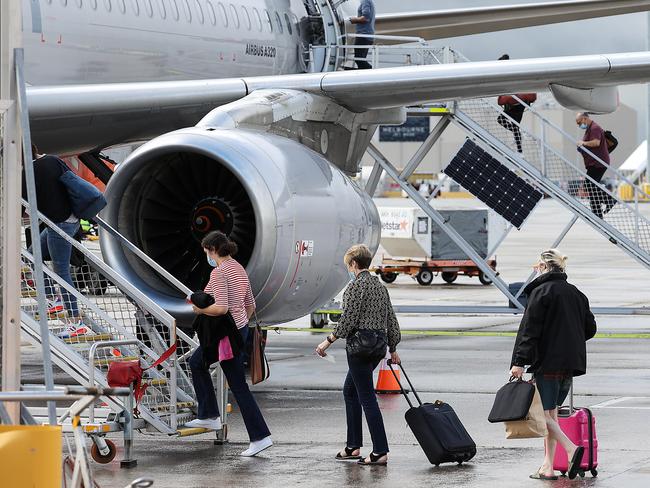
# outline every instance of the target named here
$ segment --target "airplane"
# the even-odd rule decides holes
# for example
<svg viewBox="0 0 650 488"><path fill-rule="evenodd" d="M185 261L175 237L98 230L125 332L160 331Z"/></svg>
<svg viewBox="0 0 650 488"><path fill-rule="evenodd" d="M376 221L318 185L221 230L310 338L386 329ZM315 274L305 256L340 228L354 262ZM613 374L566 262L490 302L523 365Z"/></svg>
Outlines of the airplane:
<svg viewBox="0 0 650 488"><path fill-rule="evenodd" d="M102 216L126 237L193 290L201 287L210 271L199 241L209 230L224 230L240 246L239 261L246 267L256 297L259 318L268 324L302 317L338 293L348 279L341 257L352 244L365 243L375 252L380 238L380 221L372 199L351 180L378 125L405 122L406 106L511 93L549 90L567 107L604 112L617 109L617 85L650 81L650 52L415 66L342 71L350 57L336 46L354 43L349 17L356 15L358 0L24 0L23 21L28 105L32 138L43 152L81 155L82 161L96 162L99 151L112 145L147 141L120 164L105 192L109 203ZM377 34L434 39L650 10L650 0L575 0L480 8L376 15ZM103 231L100 246L107 262L184 323L192 314L180 293L145 265L133 258L116 239Z"/></svg>

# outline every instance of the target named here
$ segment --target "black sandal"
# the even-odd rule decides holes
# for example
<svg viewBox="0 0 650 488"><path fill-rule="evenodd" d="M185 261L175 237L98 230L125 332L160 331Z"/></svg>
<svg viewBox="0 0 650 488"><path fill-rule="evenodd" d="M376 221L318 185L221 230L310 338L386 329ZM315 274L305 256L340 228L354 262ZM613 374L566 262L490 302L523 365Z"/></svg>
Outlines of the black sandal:
<svg viewBox="0 0 650 488"><path fill-rule="evenodd" d="M369 457L371 461L367 462L365 458L358 461L357 460L357 464L367 466L372 465L387 466L387 453L378 454L370 453ZM386 457L385 460L380 462L379 459Z"/></svg>
<svg viewBox="0 0 650 488"><path fill-rule="evenodd" d="M581 467L581 463L584 453L584 446L578 446L571 459L568 468L567 477L572 480L576 478Z"/></svg>
<svg viewBox="0 0 650 488"><path fill-rule="evenodd" d="M364 458L360 455L356 455L356 456L352 454L355 450L361 449L359 448L353 448L345 447L344 450L346 454L344 455L346 456L341 456L341 452L338 452L335 458L337 460L359 460Z"/></svg>

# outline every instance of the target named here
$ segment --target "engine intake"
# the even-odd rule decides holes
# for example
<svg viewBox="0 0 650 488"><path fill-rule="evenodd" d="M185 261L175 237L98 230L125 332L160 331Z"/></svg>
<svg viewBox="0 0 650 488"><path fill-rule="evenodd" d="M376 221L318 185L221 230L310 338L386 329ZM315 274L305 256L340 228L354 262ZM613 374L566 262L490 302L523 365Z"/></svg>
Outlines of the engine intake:
<svg viewBox="0 0 650 488"><path fill-rule="evenodd" d="M380 233L379 217L371 198L339 170L316 152L292 140L262 132L238 129L220 129L196 127L173 132L154 139L141 147L119 166L107 188L108 205L103 216L125 236L191 289L196 290L204 288L211 271L199 241L211 230L222 230L240 246L236 259L247 269L256 298L259 318L268 323L276 323L301 317L337 294L347 281L347 274L342 263L343 254L352 244L365 243L374 251L378 248ZM193 318L183 296L106 232L101 234L102 251L107 262L182 322L187 322Z"/></svg>

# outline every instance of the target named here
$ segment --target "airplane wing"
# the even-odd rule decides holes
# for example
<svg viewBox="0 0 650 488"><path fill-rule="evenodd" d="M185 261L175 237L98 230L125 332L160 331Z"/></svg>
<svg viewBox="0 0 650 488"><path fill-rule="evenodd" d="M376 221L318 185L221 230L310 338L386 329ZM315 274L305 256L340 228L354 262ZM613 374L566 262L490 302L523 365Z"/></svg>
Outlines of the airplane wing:
<svg viewBox="0 0 650 488"><path fill-rule="evenodd" d="M475 34L593 18L641 12L650 10L650 0L575 0L560 2L542 2L519 5L504 5L493 7L470 8L400 13L378 14L376 18L376 34L420 37L427 40L464 36Z"/></svg>
<svg viewBox="0 0 650 488"><path fill-rule="evenodd" d="M538 92L557 86L581 90L650 81L650 52L462 63L278 76L214 80L114 84L74 85L51 87L30 87L27 92L32 130L36 143L51 152L72 153L123 142L146 139L179 128L192 126L213 108L241 98L259 89L294 89L327 96L355 112L461 99L493 96L505 93Z"/></svg>

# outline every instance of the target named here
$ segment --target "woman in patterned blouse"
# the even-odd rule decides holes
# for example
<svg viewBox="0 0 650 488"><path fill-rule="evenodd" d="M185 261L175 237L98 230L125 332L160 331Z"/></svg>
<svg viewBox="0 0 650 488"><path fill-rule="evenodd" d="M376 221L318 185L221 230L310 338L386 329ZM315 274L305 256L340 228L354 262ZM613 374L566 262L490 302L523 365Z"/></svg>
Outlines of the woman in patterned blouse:
<svg viewBox="0 0 650 488"><path fill-rule="evenodd" d="M317 355L326 356L325 352L333 342L340 338L347 338L360 329L386 331L392 362L399 365L400 359L395 349L401 338L399 325L395 316L387 289L381 284L376 276L372 276L368 270L373 256L366 245L356 245L349 249L343 259L352 280L343 295L343 313L332 334L316 348ZM347 443L345 448L335 456L339 460L356 460L363 465L387 465L389 449L382 416L377 401L373 385L373 372L381 360L364 360L347 354L349 370L345 380L343 391L346 408L347 426ZM362 458L360 451L362 445L362 409L365 414L373 445L373 452L366 458Z"/></svg>

